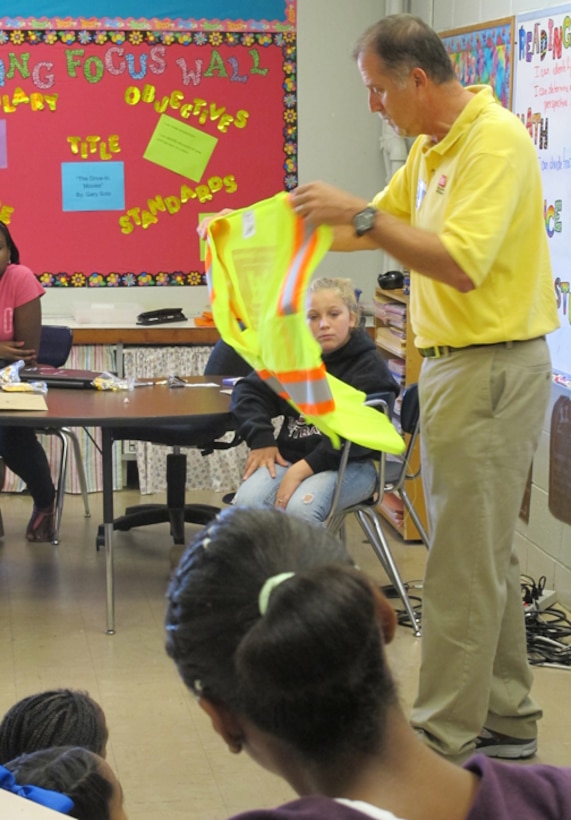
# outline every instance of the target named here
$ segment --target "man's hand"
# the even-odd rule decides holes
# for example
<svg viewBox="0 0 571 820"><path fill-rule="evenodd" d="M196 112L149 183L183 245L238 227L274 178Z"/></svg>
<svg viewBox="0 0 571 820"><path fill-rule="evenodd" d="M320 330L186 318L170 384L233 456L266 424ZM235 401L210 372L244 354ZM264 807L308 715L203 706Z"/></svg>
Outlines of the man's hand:
<svg viewBox="0 0 571 820"><path fill-rule="evenodd" d="M275 463L288 468L289 462L284 459L276 446L269 447L252 450L249 455L246 464L243 479L244 481L257 470L261 467L266 467L272 478L276 477Z"/></svg>
<svg viewBox="0 0 571 820"><path fill-rule="evenodd" d="M11 361L16 361L21 359L28 363L35 363L36 357L36 351L32 349L24 349L24 342L14 341L0 342L0 359L3 359Z"/></svg>
<svg viewBox="0 0 571 820"><path fill-rule="evenodd" d="M221 211L213 215L208 216L202 219L197 229L197 232L202 240L206 241L207 237L207 229L210 223L216 218L228 215L228 214L232 213L233 209L222 209Z"/></svg>
<svg viewBox="0 0 571 820"><path fill-rule="evenodd" d="M286 509L291 497L303 480L313 474L313 470L305 460L301 460L290 466L283 477L278 490L275 505L276 508Z"/></svg>
<svg viewBox="0 0 571 820"><path fill-rule="evenodd" d="M323 182L312 182L299 187L292 192L291 197L296 213L312 224L317 225L325 224L333 226L342 225L351 225L354 215L368 206L367 201Z"/></svg>

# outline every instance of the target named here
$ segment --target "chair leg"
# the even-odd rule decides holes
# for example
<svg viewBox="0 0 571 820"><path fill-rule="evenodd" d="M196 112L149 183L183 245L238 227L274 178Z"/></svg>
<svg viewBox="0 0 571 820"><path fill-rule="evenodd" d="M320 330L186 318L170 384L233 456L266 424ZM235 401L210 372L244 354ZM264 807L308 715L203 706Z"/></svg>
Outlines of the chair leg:
<svg viewBox="0 0 571 820"><path fill-rule="evenodd" d="M55 545L59 544L59 534L63 510L65 491L65 483L67 471L68 457L69 450L67 437L59 430L54 429L49 432L59 439L62 447L59 468L56 490L55 522L54 533L51 543Z"/></svg>
<svg viewBox="0 0 571 820"><path fill-rule="evenodd" d="M81 452L79 441L75 432L70 428L61 428L61 432L71 441L73 447L77 472L84 505L84 513L85 517L91 517L87 487L87 483L84 464Z"/></svg>
<svg viewBox="0 0 571 820"><path fill-rule="evenodd" d="M398 491L402 499L403 503L407 510L421 537L425 546L429 551L430 547L430 543L428 534L404 487L403 487Z"/></svg>
<svg viewBox="0 0 571 820"><path fill-rule="evenodd" d="M388 543L377 516L372 508L362 508L354 511L360 525L371 544L377 556L381 562L390 580L397 591L401 599L412 625L415 636L421 637L421 628L407 593L398 569L393 557Z"/></svg>
<svg viewBox="0 0 571 820"><path fill-rule="evenodd" d="M5 476L5 471L6 469L4 460L0 456L0 492L3 488ZM4 537L4 530L2 516L0 511L0 538Z"/></svg>
<svg viewBox="0 0 571 820"><path fill-rule="evenodd" d="M326 526L329 531L340 539L344 544L346 543L345 522L345 515L341 514L333 516L326 521Z"/></svg>

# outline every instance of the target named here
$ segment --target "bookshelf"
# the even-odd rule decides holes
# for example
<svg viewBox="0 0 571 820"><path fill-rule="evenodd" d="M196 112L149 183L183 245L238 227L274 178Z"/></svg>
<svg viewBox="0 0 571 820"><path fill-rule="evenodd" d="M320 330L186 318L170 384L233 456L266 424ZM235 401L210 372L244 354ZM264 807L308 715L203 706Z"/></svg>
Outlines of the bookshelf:
<svg viewBox="0 0 571 820"><path fill-rule="evenodd" d="M386 360L393 375L403 388L418 381L421 362L421 358L414 344L414 337L408 322L408 295L401 290L385 290L377 286L373 302L374 318L374 336L377 347ZM418 530L402 506L400 499L388 494L379 507L381 513L406 541L420 540ZM426 509L420 476L407 484L408 491L417 512L426 527ZM417 440L411 466L413 472L417 472L420 462L420 448ZM399 425L400 400L396 399L394 419L395 425Z"/></svg>

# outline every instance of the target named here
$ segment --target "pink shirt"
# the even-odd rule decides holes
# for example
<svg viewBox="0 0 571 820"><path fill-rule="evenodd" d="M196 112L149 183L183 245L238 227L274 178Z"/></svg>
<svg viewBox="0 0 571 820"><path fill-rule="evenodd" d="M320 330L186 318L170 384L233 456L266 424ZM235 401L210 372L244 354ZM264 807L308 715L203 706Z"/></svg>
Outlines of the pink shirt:
<svg viewBox="0 0 571 820"><path fill-rule="evenodd" d="M23 265L9 264L0 279L0 341L10 341L14 339L13 319L14 309L30 302L39 297L43 296L45 292L43 287L30 269Z"/></svg>

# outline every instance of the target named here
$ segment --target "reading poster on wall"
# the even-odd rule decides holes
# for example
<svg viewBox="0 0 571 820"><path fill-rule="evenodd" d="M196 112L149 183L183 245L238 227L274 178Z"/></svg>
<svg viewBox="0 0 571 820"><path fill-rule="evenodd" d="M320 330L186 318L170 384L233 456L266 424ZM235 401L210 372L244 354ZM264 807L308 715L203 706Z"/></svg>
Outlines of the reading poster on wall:
<svg viewBox="0 0 571 820"><path fill-rule="evenodd" d="M571 4L555 8L521 15L516 18L515 43L515 80L513 109L526 125L537 151L543 178L545 225L549 239L554 278L554 288L561 324L561 328L548 336L554 371L567 375L571 374L571 336L569 243L571 235L571 23Z"/></svg>
<svg viewBox="0 0 571 820"><path fill-rule="evenodd" d="M272 0L271 12L281 8L280 20L246 20L90 18L55 18L0 19L0 217L12 230L23 261L32 268L46 287L82 287L204 284L204 248L195 231L203 215L243 207L297 185L297 152L295 2ZM251 10L243 0L195 4L194 6Z"/></svg>

